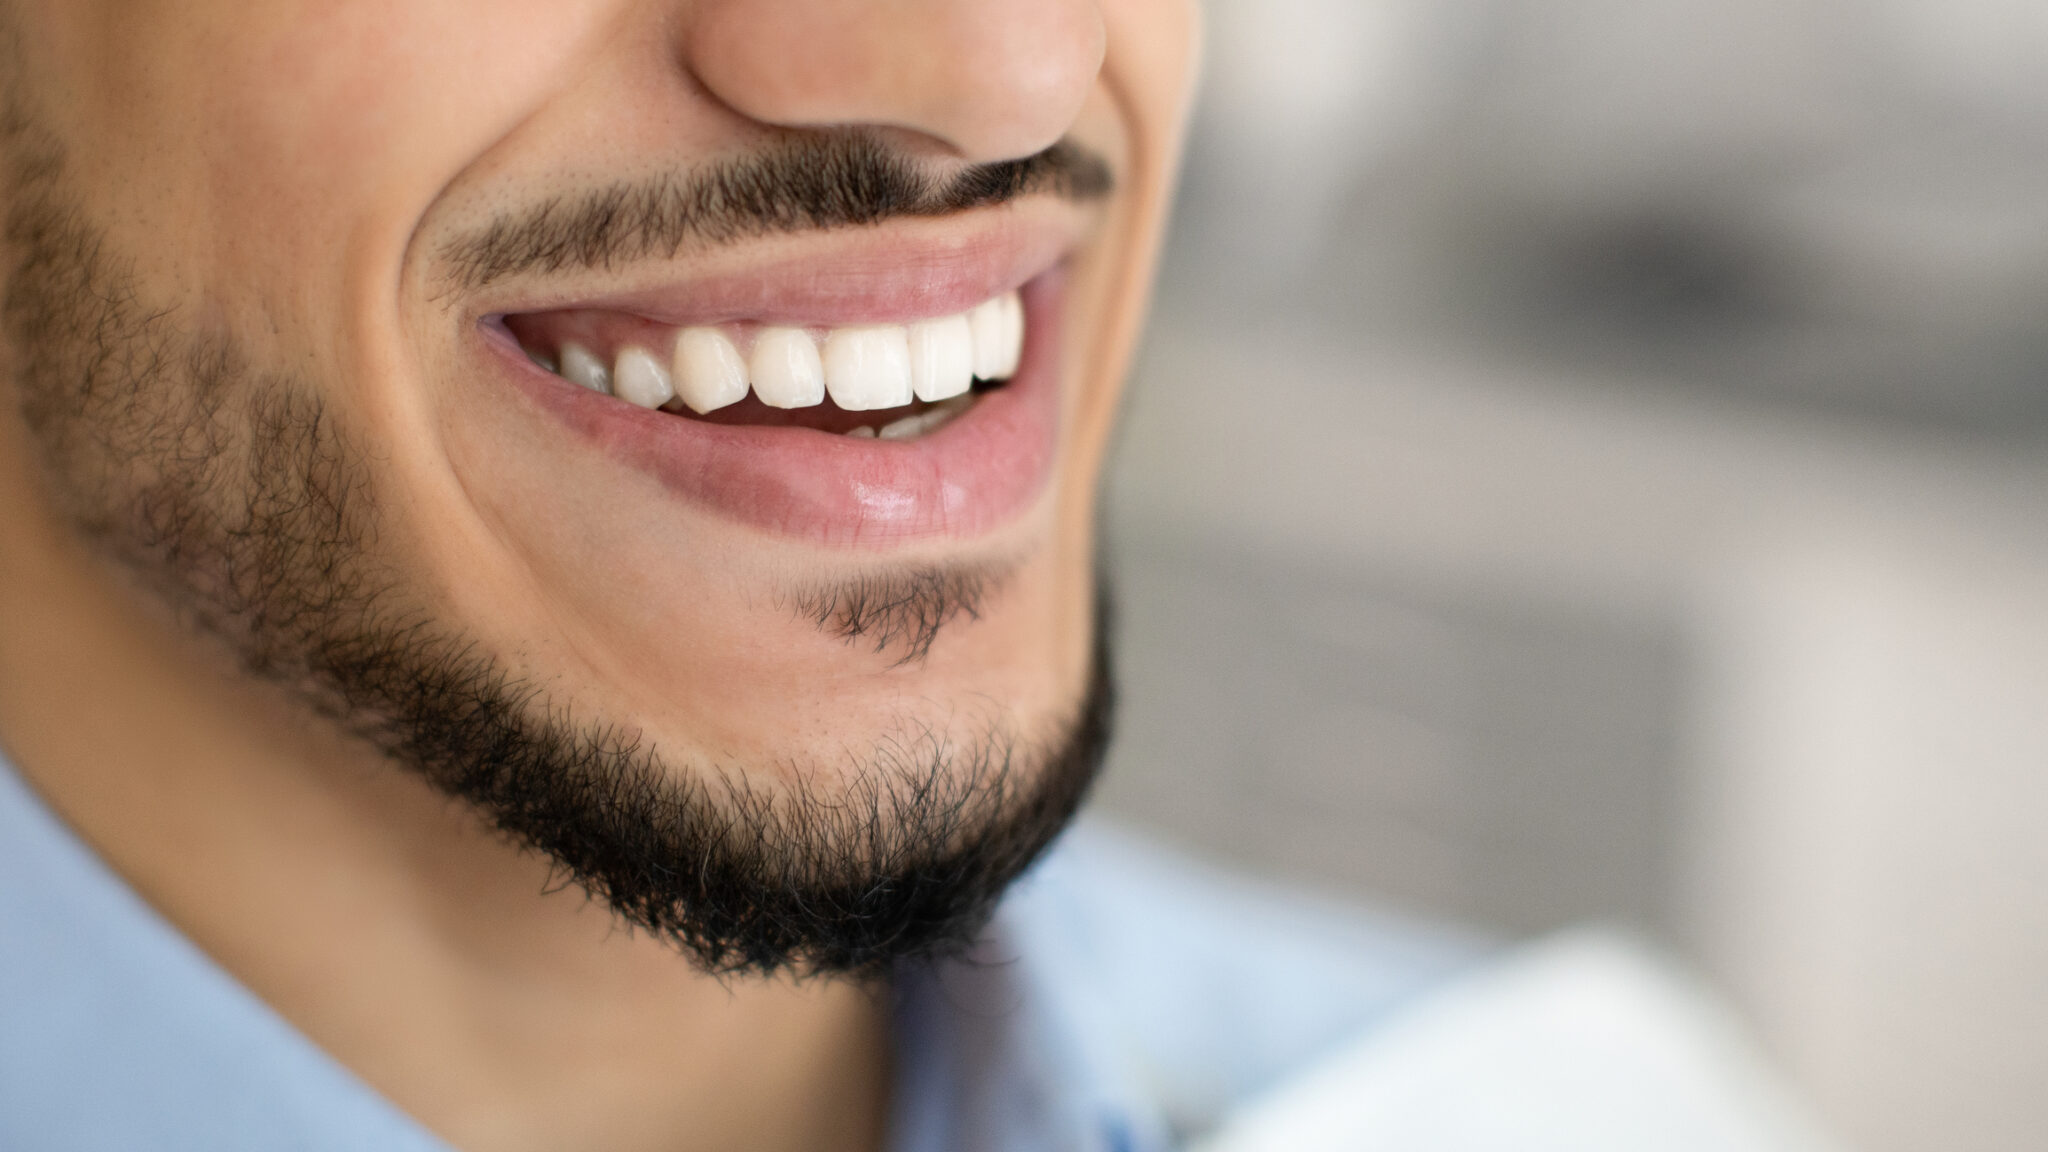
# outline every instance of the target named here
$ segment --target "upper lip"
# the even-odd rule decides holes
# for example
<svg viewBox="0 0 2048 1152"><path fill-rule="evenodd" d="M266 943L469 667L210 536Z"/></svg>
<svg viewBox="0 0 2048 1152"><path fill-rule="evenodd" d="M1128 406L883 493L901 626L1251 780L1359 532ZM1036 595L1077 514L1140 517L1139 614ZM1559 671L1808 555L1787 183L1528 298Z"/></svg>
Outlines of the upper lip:
<svg viewBox="0 0 2048 1152"><path fill-rule="evenodd" d="M1094 214L1065 204L1017 204L933 220L914 220L765 239L625 268L550 274L545 283L513 291L479 310L485 316L572 310L612 310L675 327L753 320L780 324L822 326L897 323L961 312L1032 280L1064 259L1083 239Z"/></svg>

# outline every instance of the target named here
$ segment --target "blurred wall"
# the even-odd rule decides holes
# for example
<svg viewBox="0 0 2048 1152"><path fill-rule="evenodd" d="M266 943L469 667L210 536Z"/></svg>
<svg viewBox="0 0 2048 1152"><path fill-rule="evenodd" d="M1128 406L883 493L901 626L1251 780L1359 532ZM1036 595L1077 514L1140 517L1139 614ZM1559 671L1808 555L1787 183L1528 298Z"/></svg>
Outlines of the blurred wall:
<svg viewBox="0 0 2048 1152"><path fill-rule="evenodd" d="M1590 918L1623 919L1657 933L1723 979L1809 1093L1861 1148L1904 1151L2030 1147L2048 1121L2030 1086L2048 1077L2048 844L2048 536L2048 6L2017 0L1212 0L1211 76L1156 322L1136 380L1107 512L1122 597L1127 714L1104 803L1193 847L1379 902L1522 934Z"/></svg>

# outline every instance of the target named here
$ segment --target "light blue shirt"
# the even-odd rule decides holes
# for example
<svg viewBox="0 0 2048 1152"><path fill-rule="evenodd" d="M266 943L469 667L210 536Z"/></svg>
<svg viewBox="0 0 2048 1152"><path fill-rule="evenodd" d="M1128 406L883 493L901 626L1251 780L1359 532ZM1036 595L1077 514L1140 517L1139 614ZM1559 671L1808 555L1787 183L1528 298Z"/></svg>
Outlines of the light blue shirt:
<svg viewBox="0 0 2048 1152"><path fill-rule="evenodd" d="M896 983L896 1083L890 1152L1159 1152L1211 1127L1227 1109L1374 1025L1474 957L1473 943L1212 873L1086 821L1015 887L969 960L905 966ZM195 947L125 885L0 761L0 1148L10 1152L342 1152L448 1152L448 1147L298 1032Z"/></svg>

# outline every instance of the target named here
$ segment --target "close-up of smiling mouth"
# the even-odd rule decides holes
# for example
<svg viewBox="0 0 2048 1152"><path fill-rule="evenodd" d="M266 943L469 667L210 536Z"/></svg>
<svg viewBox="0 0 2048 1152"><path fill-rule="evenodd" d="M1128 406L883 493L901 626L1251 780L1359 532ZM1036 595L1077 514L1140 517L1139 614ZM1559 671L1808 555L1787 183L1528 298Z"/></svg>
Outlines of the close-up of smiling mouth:
<svg viewBox="0 0 2048 1152"><path fill-rule="evenodd" d="M1088 155L1066 145L1012 166L973 170L941 184L904 172L897 192L806 189L774 152L754 167L701 176L682 189L659 183L625 209L617 198L554 208L460 242L447 253L465 290L512 280L527 286L476 315L479 361L494 388L509 388L612 463L640 471L695 508L758 529L832 547L871 547L984 534L1015 518L1047 486L1059 451L1062 317L1070 262L1085 242L1111 177ZM673 258L692 241L704 241L699 259Z"/></svg>
<svg viewBox="0 0 2048 1152"><path fill-rule="evenodd" d="M832 546L882 546L911 540L978 535L1012 518L1046 486L1056 454L1060 397L1058 365L1067 240L1048 231L1028 242L986 244L938 258L914 248L899 263L863 250L819 256L791 270L758 269L672 291L491 314L478 325L493 373L613 460L642 471L697 507L756 528Z"/></svg>
<svg viewBox="0 0 2048 1152"><path fill-rule="evenodd" d="M980 394L1006 384L1017 373L1026 331L1020 294L1011 290L963 313L900 324L847 325L815 328L748 322L673 328L615 313L562 311L505 318L505 326L534 364L585 388L632 404L732 426L802 427L849 436L897 440L920 439L970 409Z"/></svg>

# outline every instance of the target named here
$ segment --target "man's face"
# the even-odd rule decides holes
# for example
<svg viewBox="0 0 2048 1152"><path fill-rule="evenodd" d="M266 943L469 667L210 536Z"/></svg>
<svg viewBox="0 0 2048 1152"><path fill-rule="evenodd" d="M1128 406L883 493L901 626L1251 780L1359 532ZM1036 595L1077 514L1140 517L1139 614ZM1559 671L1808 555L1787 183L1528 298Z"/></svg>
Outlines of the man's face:
<svg viewBox="0 0 2048 1152"><path fill-rule="evenodd" d="M256 675L275 682L566 863L587 885L721 965L862 967L894 946L800 924L769 940L750 912L776 886L855 905L885 887L927 891L892 930L915 943L943 939L1042 844L1079 797L1097 736L1091 510L1097 473L1144 294L1178 141L1193 33L1185 0L329 0L16 0L9 15L7 342L47 500ZM719 860L731 892L635 886L677 851Z"/></svg>

